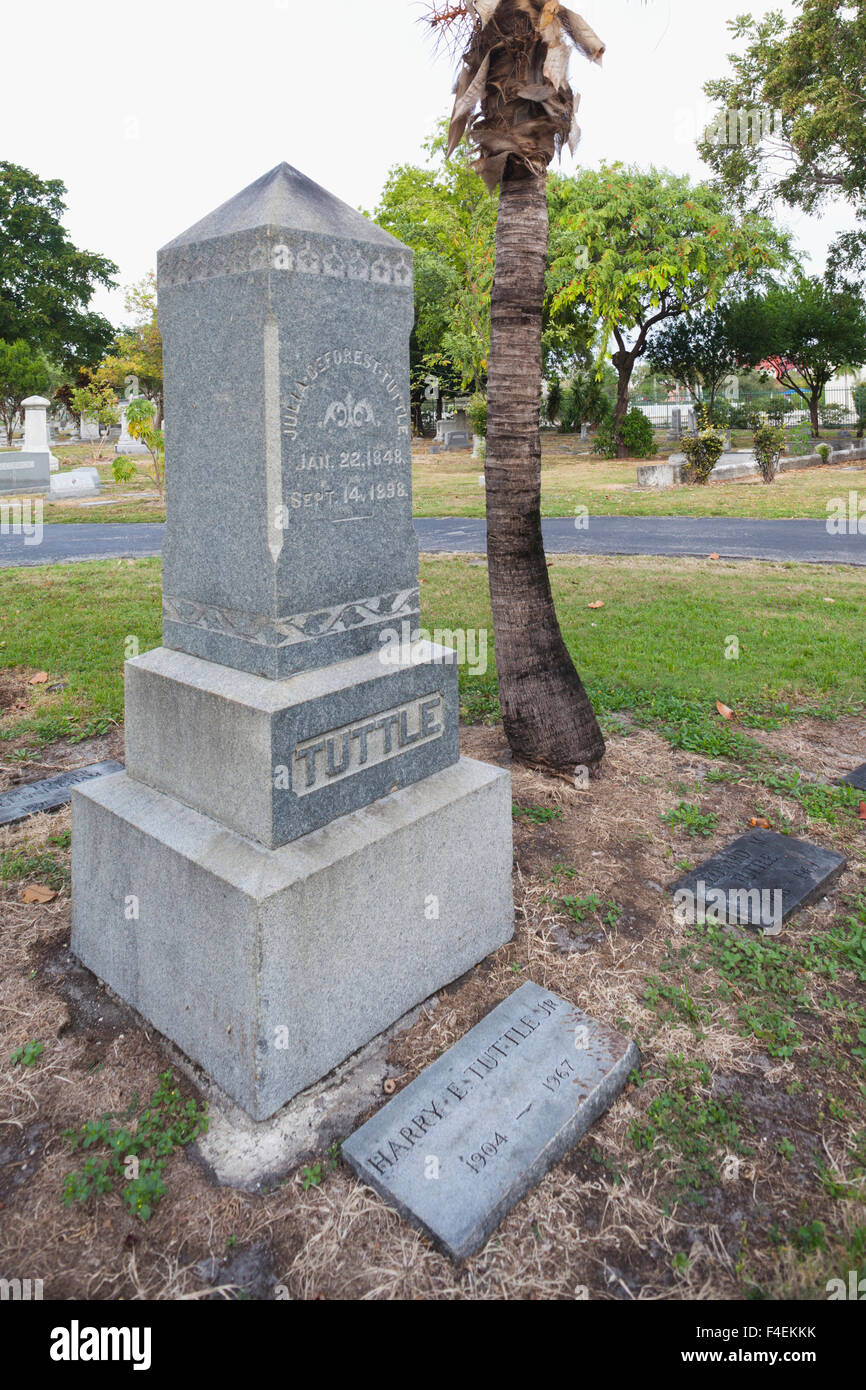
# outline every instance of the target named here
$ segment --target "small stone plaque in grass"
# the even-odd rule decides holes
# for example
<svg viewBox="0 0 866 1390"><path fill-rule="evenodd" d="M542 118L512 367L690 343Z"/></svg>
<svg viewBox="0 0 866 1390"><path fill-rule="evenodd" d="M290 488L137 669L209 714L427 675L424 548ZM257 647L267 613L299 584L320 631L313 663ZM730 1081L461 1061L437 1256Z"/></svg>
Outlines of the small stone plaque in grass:
<svg viewBox="0 0 866 1390"><path fill-rule="evenodd" d="M111 760L107 760L17 787L0 796L0 825L14 824L38 813L57 809L70 801L72 788L81 783L124 770L121 763Z"/></svg>
<svg viewBox="0 0 866 1390"><path fill-rule="evenodd" d="M850 772L840 779L840 783L849 785L859 790L866 792L866 762Z"/></svg>
<svg viewBox="0 0 866 1390"><path fill-rule="evenodd" d="M456 1262L478 1250L519 1199L565 1154L614 1100L641 1059L632 1041L589 1017L566 1000L533 983L526 983L499 1005L350 1137L342 1147L343 1155L357 1175Z"/></svg>
<svg viewBox="0 0 866 1390"><path fill-rule="evenodd" d="M759 927L767 934L777 934L785 920L801 908L821 897L838 878L848 863L844 856L808 842L762 829L755 829L735 840L716 855L681 878L669 888L675 898L675 910L687 924L712 918L724 923Z"/></svg>

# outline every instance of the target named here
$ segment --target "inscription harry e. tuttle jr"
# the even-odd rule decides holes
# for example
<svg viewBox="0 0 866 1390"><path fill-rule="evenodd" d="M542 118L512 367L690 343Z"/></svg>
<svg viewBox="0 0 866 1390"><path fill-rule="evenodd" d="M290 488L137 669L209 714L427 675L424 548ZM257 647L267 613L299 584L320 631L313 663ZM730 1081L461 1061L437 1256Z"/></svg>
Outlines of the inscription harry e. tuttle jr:
<svg viewBox="0 0 866 1390"><path fill-rule="evenodd" d="M342 1153L355 1172L454 1260L461 1260L479 1248L518 1199L550 1169L610 1104L641 1060L634 1043L581 1012L564 999L531 982L521 986L343 1143Z"/></svg>

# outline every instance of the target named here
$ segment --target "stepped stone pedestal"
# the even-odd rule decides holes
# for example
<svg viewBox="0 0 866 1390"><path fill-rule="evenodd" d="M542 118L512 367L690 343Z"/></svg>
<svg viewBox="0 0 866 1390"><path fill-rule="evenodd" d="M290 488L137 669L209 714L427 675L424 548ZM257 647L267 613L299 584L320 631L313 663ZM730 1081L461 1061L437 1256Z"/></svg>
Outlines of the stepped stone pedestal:
<svg viewBox="0 0 866 1390"><path fill-rule="evenodd" d="M167 529L163 564L164 646L126 664L127 771L75 790L73 801L73 948L82 961L205 1069L254 1119L265 1119L422 1001L512 937L510 784L507 772L459 757L455 654L429 643L397 640L419 621L417 545L412 524L408 352L413 310L411 255L404 246L288 166L281 165L165 248L159 255L160 320L165 348Z"/></svg>

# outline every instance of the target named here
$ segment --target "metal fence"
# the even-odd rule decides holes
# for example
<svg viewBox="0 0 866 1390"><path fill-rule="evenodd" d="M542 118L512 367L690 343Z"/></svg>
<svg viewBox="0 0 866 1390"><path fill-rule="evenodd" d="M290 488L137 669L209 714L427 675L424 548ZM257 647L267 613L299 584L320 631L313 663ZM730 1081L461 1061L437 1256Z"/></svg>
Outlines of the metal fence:
<svg viewBox="0 0 866 1390"><path fill-rule="evenodd" d="M716 425L735 428L750 428L756 418L764 422L793 426L811 421L803 398L790 391L753 390L740 392L737 396L730 396L725 392L716 397L714 416ZM823 427L846 429L857 426L861 419L866 419L866 386L859 388L855 384L854 388L826 387L819 409L819 421ZM657 429L671 429L678 411L682 429L689 426L691 410L697 417L703 401L686 396L684 392L681 399L656 400L635 394L630 397L630 406L640 409Z"/></svg>

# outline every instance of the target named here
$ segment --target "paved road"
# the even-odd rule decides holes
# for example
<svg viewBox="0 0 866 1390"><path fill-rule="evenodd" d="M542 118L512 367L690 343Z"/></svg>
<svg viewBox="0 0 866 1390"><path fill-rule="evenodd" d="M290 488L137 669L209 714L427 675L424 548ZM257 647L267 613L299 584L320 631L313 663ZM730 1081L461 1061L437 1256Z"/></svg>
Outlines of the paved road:
<svg viewBox="0 0 866 1390"><path fill-rule="evenodd" d="M577 529L572 518L553 518L542 521L547 554L565 553L609 555L704 556L716 553L723 558L866 565L866 534L830 535L823 520L750 520L737 518L635 517L590 516L586 529ZM417 518L415 524L423 551L484 551L486 528L483 520Z"/></svg>
<svg viewBox="0 0 866 1390"><path fill-rule="evenodd" d="M590 517L587 529L576 529L573 518L548 519L543 522L546 549L550 554L565 553L612 555L705 556L716 552L723 558L866 565L866 534L831 535L822 520L749 520L734 518L616 517ZM165 526L152 523L117 524L107 523L57 524L44 525L41 543L28 543L26 536L0 535L0 567L159 555ZM481 519L417 518L415 524L423 552L483 552L486 545L486 525Z"/></svg>

